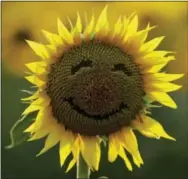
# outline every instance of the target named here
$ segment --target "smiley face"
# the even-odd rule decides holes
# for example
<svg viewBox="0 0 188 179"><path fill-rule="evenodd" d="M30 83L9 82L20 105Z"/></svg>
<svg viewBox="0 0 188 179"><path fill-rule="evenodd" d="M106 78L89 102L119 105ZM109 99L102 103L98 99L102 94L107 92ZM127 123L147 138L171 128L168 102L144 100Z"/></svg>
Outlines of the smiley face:
<svg viewBox="0 0 188 179"><path fill-rule="evenodd" d="M46 90L51 99L52 112L58 122L63 124L75 132L78 132L82 134L93 135L99 135L108 134L117 131L120 127L125 126L130 124L131 120L134 120L136 115L142 109L143 105L142 97L144 96L143 83L142 77L140 73L139 68L134 62L134 59L119 48L95 40L88 42L83 42L80 46L74 47L65 53L56 63L52 65L48 78L47 86Z"/></svg>

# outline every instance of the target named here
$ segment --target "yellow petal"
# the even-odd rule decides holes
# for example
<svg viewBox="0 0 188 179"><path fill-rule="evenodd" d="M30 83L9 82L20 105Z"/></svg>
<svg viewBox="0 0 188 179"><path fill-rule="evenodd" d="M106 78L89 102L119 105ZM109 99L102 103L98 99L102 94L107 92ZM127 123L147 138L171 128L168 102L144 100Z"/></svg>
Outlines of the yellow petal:
<svg viewBox="0 0 188 179"><path fill-rule="evenodd" d="M100 31L108 28L107 12L108 5L106 5L105 8L104 8L99 16L97 23L96 22L95 32L99 32Z"/></svg>
<svg viewBox="0 0 188 179"><path fill-rule="evenodd" d="M165 58L165 59L164 63L163 63L156 65L155 65L148 70L148 72L153 73L159 72L163 67L167 65L170 61L175 60L175 57L173 56L167 56L169 57L162 57Z"/></svg>
<svg viewBox="0 0 188 179"><path fill-rule="evenodd" d="M146 54L144 57L154 58L158 58L163 57L169 54L175 53L176 52L168 51L163 51L157 50L159 51L152 51Z"/></svg>
<svg viewBox="0 0 188 179"><path fill-rule="evenodd" d="M159 44L161 43L164 38L164 36L160 37L158 37L151 40L143 44L140 51L143 52L143 51L150 52L156 49Z"/></svg>
<svg viewBox="0 0 188 179"><path fill-rule="evenodd" d="M139 31L133 35L133 36L129 38L127 43L133 43L137 44L137 47L138 45L140 49L141 46L145 41L148 35L148 32L156 27L157 26L154 26L150 27L149 23L148 26L147 25L146 29Z"/></svg>
<svg viewBox="0 0 188 179"><path fill-rule="evenodd" d="M177 105L176 104L170 96L164 92L157 92L153 91L155 92L150 92L149 95L154 99L160 103L166 106L173 108L177 108Z"/></svg>
<svg viewBox="0 0 188 179"><path fill-rule="evenodd" d="M49 105L50 99L45 95L40 95L42 96L38 96L40 97L34 101L32 101L32 103L26 108L22 114L22 115L26 115L30 113L41 109L42 108L44 108Z"/></svg>
<svg viewBox="0 0 188 179"><path fill-rule="evenodd" d="M113 37L120 34L122 31L123 24L122 21L122 17L120 16L114 26L113 34L112 35Z"/></svg>
<svg viewBox="0 0 188 179"><path fill-rule="evenodd" d="M118 155L118 150L119 152L120 145L117 145L117 143L115 139L113 134L109 136L109 140L108 144L109 142L108 155L108 159L110 162L114 162L116 159Z"/></svg>
<svg viewBox="0 0 188 179"><path fill-rule="evenodd" d="M168 61L167 61L162 64L156 65L149 69L148 72L154 73L158 72L163 68L170 62Z"/></svg>
<svg viewBox="0 0 188 179"><path fill-rule="evenodd" d="M22 114L22 115L26 115L30 113L41 109L42 107L39 105L34 105L30 104L24 111Z"/></svg>
<svg viewBox="0 0 188 179"><path fill-rule="evenodd" d="M128 28L128 24L129 24L131 20L136 14L134 11L127 19L126 15L124 15L123 20L123 29L122 34L124 37L123 41L127 40L126 39L126 35Z"/></svg>
<svg viewBox="0 0 188 179"><path fill-rule="evenodd" d="M147 136L148 134L148 137L153 137L153 139L155 135L155 138L159 139L161 137L172 140L176 140L175 139L167 134L161 124L155 120L147 116L142 115L141 117L142 121L142 122L139 120L138 119L133 121L132 124L133 127L138 130L142 133Z"/></svg>
<svg viewBox="0 0 188 179"><path fill-rule="evenodd" d="M33 100L39 97L39 90L37 91L32 95L28 97L23 98L20 100L24 101L28 101Z"/></svg>
<svg viewBox="0 0 188 179"><path fill-rule="evenodd" d="M173 74L159 73L155 73L153 74L152 74L155 78L156 79L160 81L166 81L164 82L172 81L176 80L184 76L184 74Z"/></svg>
<svg viewBox="0 0 188 179"><path fill-rule="evenodd" d="M181 88L182 86L183 85L179 85L167 82L152 82L152 88L155 89L159 89L160 91L169 92L175 91Z"/></svg>
<svg viewBox="0 0 188 179"><path fill-rule="evenodd" d="M149 138L160 139L160 136L159 136L154 133L142 130L140 130L140 133L145 136Z"/></svg>
<svg viewBox="0 0 188 179"><path fill-rule="evenodd" d="M67 15L67 19L69 23L70 27L71 34L73 32L74 28L72 22L68 16Z"/></svg>
<svg viewBox="0 0 188 179"><path fill-rule="evenodd" d="M81 152L84 159L90 168L91 169L93 169L97 171L99 167L99 165L101 154L99 141L97 137L91 137L81 136L82 145L81 146Z"/></svg>
<svg viewBox="0 0 188 179"><path fill-rule="evenodd" d="M81 34L82 30L82 25L80 15L81 14L77 13L77 19L75 27L75 32L73 33L77 34Z"/></svg>
<svg viewBox="0 0 188 179"><path fill-rule="evenodd" d="M56 130L55 128L52 132L51 130L45 142L44 148L36 155L38 156L44 153L50 149L54 146L60 141L62 134L61 129L56 128Z"/></svg>
<svg viewBox="0 0 188 179"><path fill-rule="evenodd" d="M37 86L38 87L43 87L45 84L45 82L40 79L36 76L34 75L30 75L32 76L26 76L25 78L31 83Z"/></svg>
<svg viewBox="0 0 188 179"><path fill-rule="evenodd" d="M69 164L66 170L66 174L68 172L73 168L77 161L74 159L72 159L69 163Z"/></svg>
<svg viewBox="0 0 188 179"><path fill-rule="evenodd" d="M87 27L88 24L88 16L86 12L84 12L84 20Z"/></svg>
<svg viewBox="0 0 188 179"><path fill-rule="evenodd" d="M119 154L120 157L124 160L125 164L130 171L134 170L133 169L131 164L129 160L126 155L125 151L124 151L123 147L120 147Z"/></svg>
<svg viewBox="0 0 188 179"><path fill-rule="evenodd" d="M61 37L67 42L67 43L72 44L74 43L72 34L71 34L65 26L60 20L59 18L57 21L58 29L58 33L60 36Z"/></svg>
<svg viewBox="0 0 188 179"><path fill-rule="evenodd" d="M46 63L42 61L38 62L34 62L25 64L28 69L32 71L31 72L35 73L36 74L42 74L46 73L46 68L45 70L46 64Z"/></svg>
<svg viewBox="0 0 188 179"><path fill-rule="evenodd" d="M138 28L138 17L136 14L134 17L128 25L127 29L126 38L124 39L128 39L128 38L136 33Z"/></svg>
<svg viewBox="0 0 188 179"><path fill-rule="evenodd" d="M46 38L49 42L51 44L55 46L53 47L57 47L59 45L63 44L62 39L61 40L60 36L57 35L52 33L45 30L42 30L43 33Z"/></svg>
<svg viewBox="0 0 188 179"><path fill-rule="evenodd" d="M56 47L53 45L50 44L46 45L46 47L50 54L51 54L56 52Z"/></svg>
<svg viewBox="0 0 188 179"><path fill-rule="evenodd" d="M40 44L29 40L26 40L26 41L28 44L33 50L36 54L37 55L41 57L43 59L48 59L49 58L49 54L45 46L45 45Z"/></svg>
<svg viewBox="0 0 188 179"><path fill-rule="evenodd" d="M128 24L129 22L128 18L127 18L125 14L122 19L122 23L123 27L122 34L121 32L120 36L125 36L125 34L127 31Z"/></svg>
<svg viewBox="0 0 188 179"><path fill-rule="evenodd" d="M73 158L69 164L67 168L66 172L70 171L74 165L75 165L78 160L80 153L80 148L79 141L80 143L79 138L77 138L74 143L73 148L72 147Z"/></svg>
<svg viewBox="0 0 188 179"><path fill-rule="evenodd" d="M52 115L52 112L50 107L48 106L49 107L44 107L38 112L35 122L35 128L36 130L40 130L42 128L48 128L49 130L53 130L53 128L57 127L58 129L59 125Z"/></svg>
<svg viewBox="0 0 188 179"><path fill-rule="evenodd" d="M44 91L43 93L41 92L38 99L34 100L32 103L32 105L42 105L43 103L43 107L47 106L49 103L50 99L45 93Z"/></svg>
<svg viewBox="0 0 188 179"><path fill-rule="evenodd" d="M85 29L84 33L84 37L91 36L91 35L93 31L95 22L95 18L94 14L93 14L90 22Z"/></svg>
<svg viewBox="0 0 188 179"><path fill-rule="evenodd" d="M24 133L31 133L35 132L35 123L33 122L28 128L24 130Z"/></svg>
<svg viewBox="0 0 188 179"><path fill-rule="evenodd" d="M132 155L135 162L139 167L141 163L142 165L143 163L143 161L139 152L136 136L134 134L131 128L130 128L127 127L122 129L121 134L119 137L126 150Z"/></svg>
<svg viewBox="0 0 188 179"><path fill-rule="evenodd" d="M146 28L146 29L143 30L138 32L137 35L137 41L139 41L139 44L142 45L144 43L148 36L148 32L154 29L155 28L157 27L155 26L151 26L151 28L149 22Z"/></svg>
<svg viewBox="0 0 188 179"><path fill-rule="evenodd" d="M71 132L65 131L64 130L64 135L62 135L62 138L60 142L59 155L60 153L60 165L62 166L67 158L71 152L72 147L74 140L74 138Z"/></svg>
<svg viewBox="0 0 188 179"><path fill-rule="evenodd" d="M32 136L32 137L29 138L28 141L32 141L40 139L46 136L49 132L50 131L46 128L41 128L41 129L35 132Z"/></svg>
<svg viewBox="0 0 188 179"><path fill-rule="evenodd" d="M157 57L145 57L140 60L138 60L138 63L142 64L145 68L153 68L153 66L161 64L167 63L172 60L175 60L175 57L174 56L171 56L167 57L159 57L161 58Z"/></svg>

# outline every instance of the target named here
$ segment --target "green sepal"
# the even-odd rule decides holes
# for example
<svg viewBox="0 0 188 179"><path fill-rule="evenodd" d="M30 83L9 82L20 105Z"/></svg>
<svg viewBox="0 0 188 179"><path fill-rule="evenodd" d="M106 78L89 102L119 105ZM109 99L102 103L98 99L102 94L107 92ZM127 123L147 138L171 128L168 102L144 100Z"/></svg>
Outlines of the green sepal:
<svg viewBox="0 0 188 179"><path fill-rule="evenodd" d="M24 116L14 124L10 131L10 138L11 142L10 145L4 147L7 149L11 149L21 144L29 139L29 133L24 133L24 130L30 126L34 120L33 119L33 114L31 118L30 114L29 117L25 115L26 116Z"/></svg>
<svg viewBox="0 0 188 179"><path fill-rule="evenodd" d="M95 38L95 33L92 33L91 36L91 40Z"/></svg>
<svg viewBox="0 0 188 179"><path fill-rule="evenodd" d="M100 136L100 138L102 142L104 145L105 147L107 145L108 137L109 136L102 135L104 136Z"/></svg>

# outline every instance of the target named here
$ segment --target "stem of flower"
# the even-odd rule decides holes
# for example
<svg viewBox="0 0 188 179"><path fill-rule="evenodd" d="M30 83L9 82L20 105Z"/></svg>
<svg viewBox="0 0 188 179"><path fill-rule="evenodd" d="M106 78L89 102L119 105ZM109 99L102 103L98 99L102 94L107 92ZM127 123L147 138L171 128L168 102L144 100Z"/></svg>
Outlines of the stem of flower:
<svg viewBox="0 0 188 179"><path fill-rule="evenodd" d="M89 179L90 177L90 170L88 166L84 160L81 154L79 155L79 159L77 163L77 179Z"/></svg>

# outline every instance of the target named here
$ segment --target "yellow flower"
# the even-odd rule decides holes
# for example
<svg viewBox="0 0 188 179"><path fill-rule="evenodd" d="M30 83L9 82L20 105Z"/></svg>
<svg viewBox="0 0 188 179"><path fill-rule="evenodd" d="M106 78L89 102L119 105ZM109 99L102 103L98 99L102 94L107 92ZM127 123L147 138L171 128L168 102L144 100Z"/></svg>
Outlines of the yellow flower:
<svg viewBox="0 0 188 179"><path fill-rule="evenodd" d="M39 111L38 112L35 122L24 131L31 133L30 141L42 138L47 136L45 145L38 155L40 155L47 151L55 145L59 143L60 164L63 165L68 156L72 153L73 158L68 167L67 172L76 164L79 155L82 155L85 161L91 170L98 170L101 154L100 144L104 135L108 138L108 160L111 162L115 161L118 156L124 160L125 164L130 171L132 170L132 165L126 154L130 153L135 164L139 167L143 162L138 146L136 137L133 130L137 130L145 136L158 139L162 137L171 140L176 140L166 133L160 123L148 116L148 109L152 107L152 102L156 101L166 106L173 108L177 108L176 104L167 93L178 89L182 87L171 82L182 77L182 74L170 74L160 71L169 61L175 60L173 52L165 51L155 51L156 48L165 37L158 37L146 42L148 32L154 28L148 24L146 28L142 30L138 30L138 17L135 13L129 17L123 16L118 19L113 28L109 28L107 16L107 5L96 20L94 14L84 29L82 26L82 21L78 12L76 23L69 31L62 22L58 19L57 23L58 29L58 34L53 34L44 30L43 32L50 44L45 45L31 41L27 41L29 45L37 55L41 57L41 61L26 64L32 74L25 78L39 89L32 95L22 100L32 102L27 109L23 112L23 116L35 111Z"/></svg>

